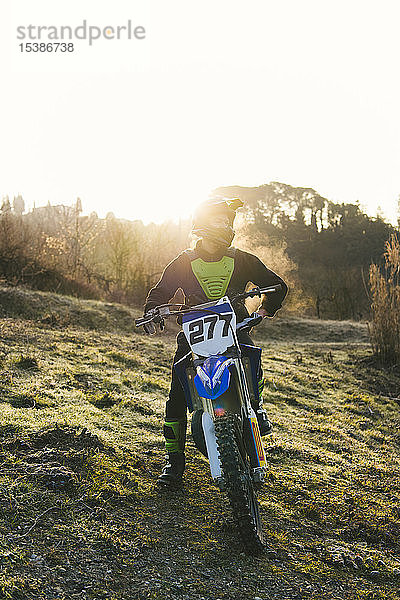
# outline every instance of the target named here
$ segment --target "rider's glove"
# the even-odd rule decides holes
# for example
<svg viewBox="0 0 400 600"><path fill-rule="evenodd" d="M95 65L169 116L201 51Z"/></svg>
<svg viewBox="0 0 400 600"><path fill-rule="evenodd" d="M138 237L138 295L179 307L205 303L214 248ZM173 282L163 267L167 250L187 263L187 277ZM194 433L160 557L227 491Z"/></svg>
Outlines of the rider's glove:
<svg viewBox="0 0 400 600"><path fill-rule="evenodd" d="M144 314L144 318L148 318L153 317L153 320L143 325L143 328L146 334L151 335L156 334L157 330L157 325L160 331L164 330L164 324L165 326L164 319L158 314L156 314L155 310L151 310Z"/></svg>
<svg viewBox="0 0 400 600"><path fill-rule="evenodd" d="M156 327L152 321L149 322L143 325L143 329L146 334L150 335L154 335L156 332ZM145 316L146 318L146 315Z"/></svg>
<svg viewBox="0 0 400 600"><path fill-rule="evenodd" d="M271 318L271 317L275 316L274 315L267 311L265 308L261 307L257 310L258 315L262 317L263 319L267 317Z"/></svg>

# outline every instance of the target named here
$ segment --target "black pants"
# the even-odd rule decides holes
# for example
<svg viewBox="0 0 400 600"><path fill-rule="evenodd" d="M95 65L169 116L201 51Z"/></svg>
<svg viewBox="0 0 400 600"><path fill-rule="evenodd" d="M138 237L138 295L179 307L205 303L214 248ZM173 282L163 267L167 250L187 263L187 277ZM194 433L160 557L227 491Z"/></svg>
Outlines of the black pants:
<svg viewBox="0 0 400 600"><path fill-rule="evenodd" d="M181 384L174 370L173 369L172 374L171 389L170 387L169 397L166 403L166 421L176 421L184 419L186 416L186 402L184 392ZM178 361L190 351L190 348L183 332L180 332L177 337L177 348L173 360L173 364ZM254 345L253 341L248 333L244 331L238 331L238 340L240 344L250 345ZM258 379L261 380L263 375L260 362L258 369Z"/></svg>

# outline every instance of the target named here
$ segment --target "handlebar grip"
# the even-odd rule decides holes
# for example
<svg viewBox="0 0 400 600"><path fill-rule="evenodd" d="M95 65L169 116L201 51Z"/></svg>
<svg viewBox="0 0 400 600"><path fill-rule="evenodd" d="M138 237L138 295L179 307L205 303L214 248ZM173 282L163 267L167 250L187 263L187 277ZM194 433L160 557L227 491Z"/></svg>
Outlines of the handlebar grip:
<svg viewBox="0 0 400 600"><path fill-rule="evenodd" d="M143 318L139 318L141 319L135 319L135 326L138 327L142 326L143 325L148 322L149 322L149 319Z"/></svg>
<svg viewBox="0 0 400 600"><path fill-rule="evenodd" d="M138 327L142 326L149 323L155 323L159 324L161 330L163 330L165 325L164 319L161 315L156 312L152 313L154 314L149 314L139 319L135 319L135 325Z"/></svg>
<svg viewBox="0 0 400 600"><path fill-rule="evenodd" d="M274 293L282 289L282 285L280 284L275 284L277 285L266 287L268 288L261 288L260 291L262 293Z"/></svg>

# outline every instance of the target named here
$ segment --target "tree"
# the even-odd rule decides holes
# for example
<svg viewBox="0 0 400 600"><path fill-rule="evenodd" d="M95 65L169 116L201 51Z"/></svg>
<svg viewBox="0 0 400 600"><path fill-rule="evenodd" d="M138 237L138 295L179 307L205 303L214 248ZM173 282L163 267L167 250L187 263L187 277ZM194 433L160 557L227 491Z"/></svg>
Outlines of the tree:
<svg viewBox="0 0 400 600"><path fill-rule="evenodd" d="M0 209L3 214L7 213L11 211L11 207L10 203L9 198L7 195L2 201L1 209Z"/></svg>
<svg viewBox="0 0 400 600"><path fill-rule="evenodd" d="M24 213L25 209L25 203L22 196L19 193L18 196L14 197L13 202L13 209L14 213L20 216Z"/></svg>

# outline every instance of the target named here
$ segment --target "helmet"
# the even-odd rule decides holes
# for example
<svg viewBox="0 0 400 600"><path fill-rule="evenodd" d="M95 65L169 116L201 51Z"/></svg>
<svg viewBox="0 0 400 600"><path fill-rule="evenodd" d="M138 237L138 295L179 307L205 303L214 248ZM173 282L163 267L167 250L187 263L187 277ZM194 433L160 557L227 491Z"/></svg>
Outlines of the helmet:
<svg viewBox="0 0 400 600"><path fill-rule="evenodd" d="M193 221L192 233L197 236L202 238L206 238L218 244L229 247L234 237L233 225L237 209L243 206L243 201L238 198L231 199L227 198L216 197L207 200L199 205L194 214ZM213 218L220 215L227 216L230 224L223 225L217 224L213 225Z"/></svg>

